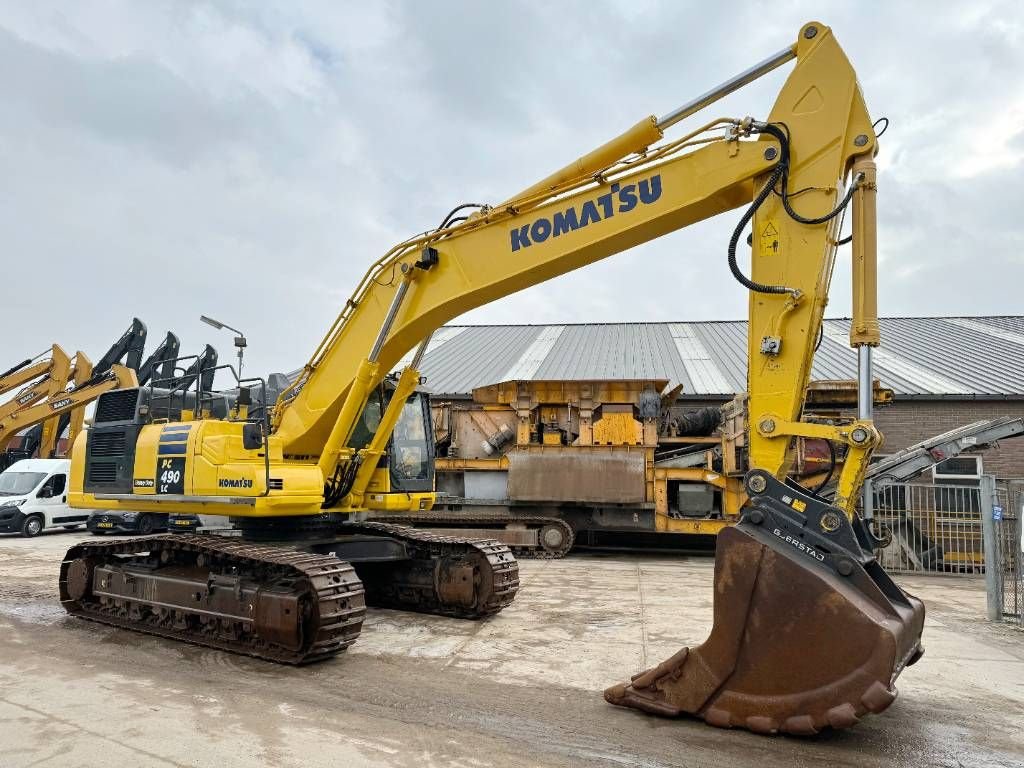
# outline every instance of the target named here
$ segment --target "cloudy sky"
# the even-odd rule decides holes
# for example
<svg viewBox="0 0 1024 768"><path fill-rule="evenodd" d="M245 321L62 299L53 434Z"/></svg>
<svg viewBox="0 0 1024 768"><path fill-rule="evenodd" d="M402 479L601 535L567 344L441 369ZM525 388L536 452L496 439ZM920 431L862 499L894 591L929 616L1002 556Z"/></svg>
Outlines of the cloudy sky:
<svg viewBox="0 0 1024 768"><path fill-rule="evenodd" d="M231 336L198 323L205 312L247 332L249 371L290 370L303 364L370 262L407 235L430 228L459 201L497 202L652 113L661 114L793 41L802 23L815 18L832 26L859 73L872 116L888 116L893 124L882 140L880 190L881 312L888 315L1019 314L1024 306L1024 167L1024 6L1018 1L716 4L643 0L532 2L107 2L0 2L0 152L5 312L0 369L58 342L98 357L136 314L148 324L151 340L175 329L190 353L209 340L231 356ZM746 313L746 295L727 273L726 245L737 211L479 309L463 320L480 323L738 319ZM788 67L712 108L714 114L765 116ZM847 263L839 263L829 316L849 313Z"/></svg>

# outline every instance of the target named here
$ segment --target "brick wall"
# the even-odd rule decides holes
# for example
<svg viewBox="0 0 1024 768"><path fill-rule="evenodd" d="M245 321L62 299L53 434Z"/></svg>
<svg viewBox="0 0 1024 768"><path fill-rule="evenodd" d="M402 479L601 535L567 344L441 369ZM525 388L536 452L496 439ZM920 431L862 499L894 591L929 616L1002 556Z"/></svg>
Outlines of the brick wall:
<svg viewBox="0 0 1024 768"><path fill-rule="evenodd" d="M1009 416L1024 417L1024 400L977 400L955 401L898 400L894 405L875 409L875 423L886 439L881 451L885 453L894 452L927 438L976 421ZM1024 478L1024 436L1002 442L998 447L982 451L984 471L1003 479ZM693 400L679 402L680 409L696 408L712 404L708 401Z"/></svg>
<svg viewBox="0 0 1024 768"><path fill-rule="evenodd" d="M888 453L908 446L928 437L975 421L1009 416L1024 417L1024 401L933 401L903 400L888 407L875 409L875 423L886 438L882 451ZM1004 441L996 447L982 452L984 471L1003 479L1024 478L1024 436Z"/></svg>

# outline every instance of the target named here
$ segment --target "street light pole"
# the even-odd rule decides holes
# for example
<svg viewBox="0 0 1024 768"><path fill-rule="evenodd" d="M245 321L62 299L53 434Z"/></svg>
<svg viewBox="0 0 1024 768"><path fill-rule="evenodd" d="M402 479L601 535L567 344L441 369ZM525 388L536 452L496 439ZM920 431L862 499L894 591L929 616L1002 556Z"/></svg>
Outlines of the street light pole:
<svg viewBox="0 0 1024 768"><path fill-rule="evenodd" d="M238 363L238 380L242 379L243 356L247 343L244 334L239 330L219 321L213 319L202 314L199 320L219 330L226 329L235 333L234 345L237 349Z"/></svg>

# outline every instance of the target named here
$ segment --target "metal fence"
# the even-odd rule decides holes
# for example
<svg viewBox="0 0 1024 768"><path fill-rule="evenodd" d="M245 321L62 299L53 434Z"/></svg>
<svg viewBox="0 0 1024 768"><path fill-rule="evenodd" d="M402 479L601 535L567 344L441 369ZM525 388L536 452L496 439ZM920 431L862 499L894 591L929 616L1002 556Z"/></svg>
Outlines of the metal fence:
<svg viewBox="0 0 1024 768"><path fill-rule="evenodd" d="M989 611L998 615L993 617L1024 627L1024 570L1021 563L1024 558L1024 538L1022 534L1022 520L1024 516L1024 481L1012 481L996 486L992 518L992 531L989 535L994 541L996 555L990 584L996 593Z"/></svg>
<svg viewBox="0 0 1024 768"><path fill-rule="evenodd" d="M891 543L875 552L880 563L891 572L920 572L966 574L980 574L984 572L985 560L981 512L991 503L991 497L986 499L979 486L943 485L895 483L874 490L874 516L891 534Z"/></svg>
<svg viewBox="0 0 1024 768"><path fill-rule="evenodd" d="M985 574L989 619L1024 625L1024 541L1021 534L1024 521L1024 481L997 481L991 476L983 476L977 485L959 485L896 483L873 489L874 516L891 534L890 543L874 552L880 563L891 573Z"/></svg>

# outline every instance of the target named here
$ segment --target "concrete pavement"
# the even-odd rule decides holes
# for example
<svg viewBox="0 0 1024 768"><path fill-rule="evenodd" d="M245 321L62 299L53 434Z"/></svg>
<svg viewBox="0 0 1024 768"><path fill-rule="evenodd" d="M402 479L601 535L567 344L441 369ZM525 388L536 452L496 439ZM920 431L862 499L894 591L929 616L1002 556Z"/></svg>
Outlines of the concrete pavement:
<svg viewBox="0 0 1024 768"><path fill-rule="evenodd" d="M371 609L360 640L339 659L307 668L288 668L66 618L56 599L56 575L62 552L82 534L53 534L30 540L0 536L0 767L30 766L473 766L805 766L1018 766L1024 763L1024 632L986 623L982 581L938 576L902 580L927 603L926 657L899 679L900 697L888 711L849 730L807 739L762 737L713 729L698 722L661 720L605 705L600 690L666 658L682 645L701 643L710 628L712 559L678 556L576 555L561 561L522 561L522 588L514 605L485 623Z"/></svg>

